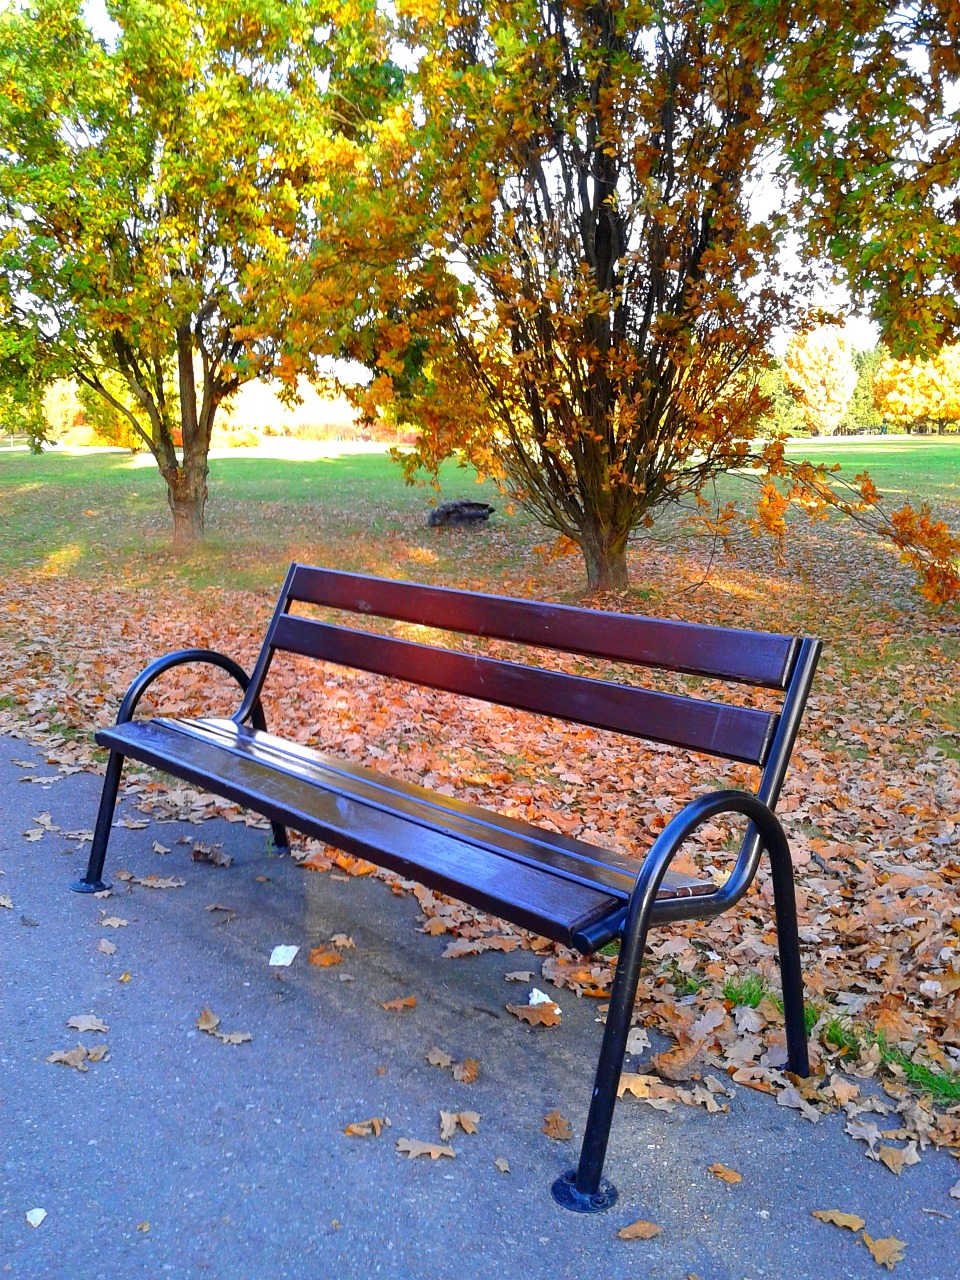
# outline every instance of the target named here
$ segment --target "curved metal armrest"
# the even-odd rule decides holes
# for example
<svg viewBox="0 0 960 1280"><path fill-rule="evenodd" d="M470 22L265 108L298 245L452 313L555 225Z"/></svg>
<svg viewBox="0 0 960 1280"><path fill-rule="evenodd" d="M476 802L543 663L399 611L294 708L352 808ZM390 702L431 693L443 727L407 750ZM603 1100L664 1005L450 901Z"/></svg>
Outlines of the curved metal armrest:
<svg viewBox="0 0 960 1280"><path fill-rule="evenodd" d="M202 662L221 668L235 679L245 694L249 686L250 678L241 666L231 657L210 649L192 648L172 652L152 662L134 679L123 698L117 718L117 725L130 721L140 700L148 688L161 674L174 667L195 662ZM251 717L255 728L262 729L266 728L261 706L258 700L254 705Z"/></svg>
<svg viewBox="0 0 960 1280"><path fill-rule="evenodd" d="M776 868L790 866L789 845L779 820L771 809L754 794L733 789L726 789L696 798L672 819L660 834L644 860L631 898L640 898L639 906L660 922L690 918L706 919L718 915L732 906L746 893L757 871L762 847L769 851ZM685 841L701 824L722 813L741 813L753 824L746 834L737 861L726 882L713 893L686 898L657 901L656 896L667 869Z"/></svg>

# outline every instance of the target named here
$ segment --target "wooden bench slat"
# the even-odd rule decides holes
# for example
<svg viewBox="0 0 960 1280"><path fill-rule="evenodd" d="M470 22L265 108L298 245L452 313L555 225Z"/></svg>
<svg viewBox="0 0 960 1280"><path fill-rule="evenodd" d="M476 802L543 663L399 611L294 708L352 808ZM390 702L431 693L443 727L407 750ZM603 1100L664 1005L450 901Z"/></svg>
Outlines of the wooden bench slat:
<svg viewBox="0 0 960 1280"><path fill-rule="evenodd" d="M205 788L213 782L217 794L331 844L355 856L369 858L379 865L566 945L575 946L582 931L607 918L621 920L624 907L622 896L559 876L556 872L509 860L496 851L322 787L305 788L299 778L255 759L243 760L212 743L193 738L157 720L132 722L97 731L98 743Z"/></svg>
<svg viewBox="0 0 960 1280"><path fill-rule="evenodd" d="M779 689L785 688L799 644L794 637L588 610L574 607L383 579L305 565L295 565L287 587L292 600L449 630L692 674Z"/></svg>
<svg viewBox="0 0 960 1280"><path fill-rule="evenodd" d="M512 707L716 755L749 764L763 764L777 717L767 712L610 683L434 647L285 614L274 625L270 642L278 649Z"/></svg>
<svg viewBox="0 0 960 1280"><path fill-rule="evenodd" d="M253 759L365 803L397 812L411 820L490 847L508 858L544 868L589 887L600 887L626 901L636 882L639 863L615 852L461 801L442 796L427 789L262 731L249 730L229 719L158 720L174 730L212 742L241 757ZM666 876L658 896L663 899L701 895L714 891L713 882L699 882L688 876Z"/></svg>

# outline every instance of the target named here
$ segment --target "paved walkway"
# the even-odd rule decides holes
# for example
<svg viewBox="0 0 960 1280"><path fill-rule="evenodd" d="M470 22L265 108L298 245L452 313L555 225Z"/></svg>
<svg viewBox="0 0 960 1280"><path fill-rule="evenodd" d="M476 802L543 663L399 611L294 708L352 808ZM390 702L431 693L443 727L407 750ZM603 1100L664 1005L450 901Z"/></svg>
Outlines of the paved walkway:
<svg viewBox="0 0 960 1280"><path fill-rule="evenodd" d="M930 1152L898 1178L865 1157L834 1116L814 1125L748 1090L737 1090L728 1115L684 1107L665 1115L629 1098L617 1110L607 1167L621 1200L607 1215L580 1217L557 1208L548 1191L553 1178L576 1159L599 1041L595 1002L556 992L564 1016L559 1029L531 1030L503 1011L525 989L504 982L505 971L539 966L526 952L442 961L443 941L416 932L416 902L378 882L310 873L268 853L262 832L222 821L116 830L107 869L184 878L174 889L124 888L104 901L67 892L86 860L59 831L28 842L22 835L43 811L63 831L92 828L100 779L81 773L46 786L17 779L55 773L28 744L0 737L0 892L14 903L0 915L0 1276L45 1280L223 1277L228 1280L400 1277L451 1280L557 1277L561 1280L738 1280L864 1277L884 1274L853 1234L811 1219L811 1210L836 1208L862 1216L874 1238L894 1235L908 1243L898 1280L955 1280L960 1270L960 1204L947 1195L960 1170L950 1155ZM439 1110L479 1112L479 1133L454 1137L455 1158L407 1160L395 1150L398 1137L438 1142ZM480 1062L479 1080L465 1085L425 1060L433 1046ZM345 963L328 969L307 964L307 951L340 931L355 939ZM79 1044L107 1043L110 1055L83 1073L45 1059ZM235 860L229 869L193 862L180 836L222 843ZM220 1030L250 1032L253 1041L234 1046L196 1030L204 1006L221 1017ZM555 1108L572 1121L575 1140L560 1144L541 1132L543 1117ZM643 1217L663 1227L651 1241L620 1241L616 1230ZM347 1138L344 1126L378 1115L393 1122L379 1137ZM110 1030L81 1034L65 1027L76 1014L98 1014ZM279 943L302 948L289 969L270 968L270 952ZM729 1187L706 1171L716 1161L740 1171L744 1181ZM378 1002L413 994L417 1007L386 1013ZM47 1212L37 1229L24 1216L38 1207ZM103 914L128 921L116 929L98 924Z"/></svg>

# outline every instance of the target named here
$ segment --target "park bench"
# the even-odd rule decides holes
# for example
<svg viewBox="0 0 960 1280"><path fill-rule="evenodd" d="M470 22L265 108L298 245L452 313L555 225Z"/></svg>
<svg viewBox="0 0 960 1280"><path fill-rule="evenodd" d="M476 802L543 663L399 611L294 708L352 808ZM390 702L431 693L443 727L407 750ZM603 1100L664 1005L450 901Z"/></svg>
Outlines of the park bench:
<svg viewBox="0 0 960 1280"><path fill-rule="evenodd" d="M251 677L230 657L203 648L178 651L156 660L136 678L123 700L116 725L96 732L96 741L110 752L88 868L76 891L103 890L103 866L124 758L131 757L255 811L271 821L275 845L285 848L288 826L586 954L620 939L619 955L578 1167L556 1179L552 1192L561 1205L586 1212L608 1208L617 1190L601 1176L648 929L666 922L709 919L734 906L750 887L765 848L771 863L789 1067L800 1076L809 1074L793 877L788 842L774 813L821 647L816 640L640 617L434 587L292 564ZM640 866L618 853L424 789L267 732L260 697L274 654L281 651L759 767L758 792L724 789L697 797L666 824ZM304 616L304 607L320 607L605 660L612 676L638 666L775 690L779 710L767 710L569 673L421 643ZM132 719L143 693L161 673L188 662L209 662L231 673L243 690L241 705L232 718ZM734 868L722 885L669 874L670 862L698 827L723 813L744 815L748 823Z"/></svg>

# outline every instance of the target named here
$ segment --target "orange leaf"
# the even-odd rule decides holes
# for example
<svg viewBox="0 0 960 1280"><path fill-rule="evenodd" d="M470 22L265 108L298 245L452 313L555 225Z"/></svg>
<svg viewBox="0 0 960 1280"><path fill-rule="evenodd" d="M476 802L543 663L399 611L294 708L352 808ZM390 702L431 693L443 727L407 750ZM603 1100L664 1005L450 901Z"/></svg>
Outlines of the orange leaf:
<svg viewBox="0 0 960 1280"><path fill-rule="evenodd" d="M386 1010L391 1011L401 1011L403 1008L414 1007L417 1002L415 996L411 995L406 997L398 997L392 1000L385 1002L381 1002L381 1007Z"/></svg>

